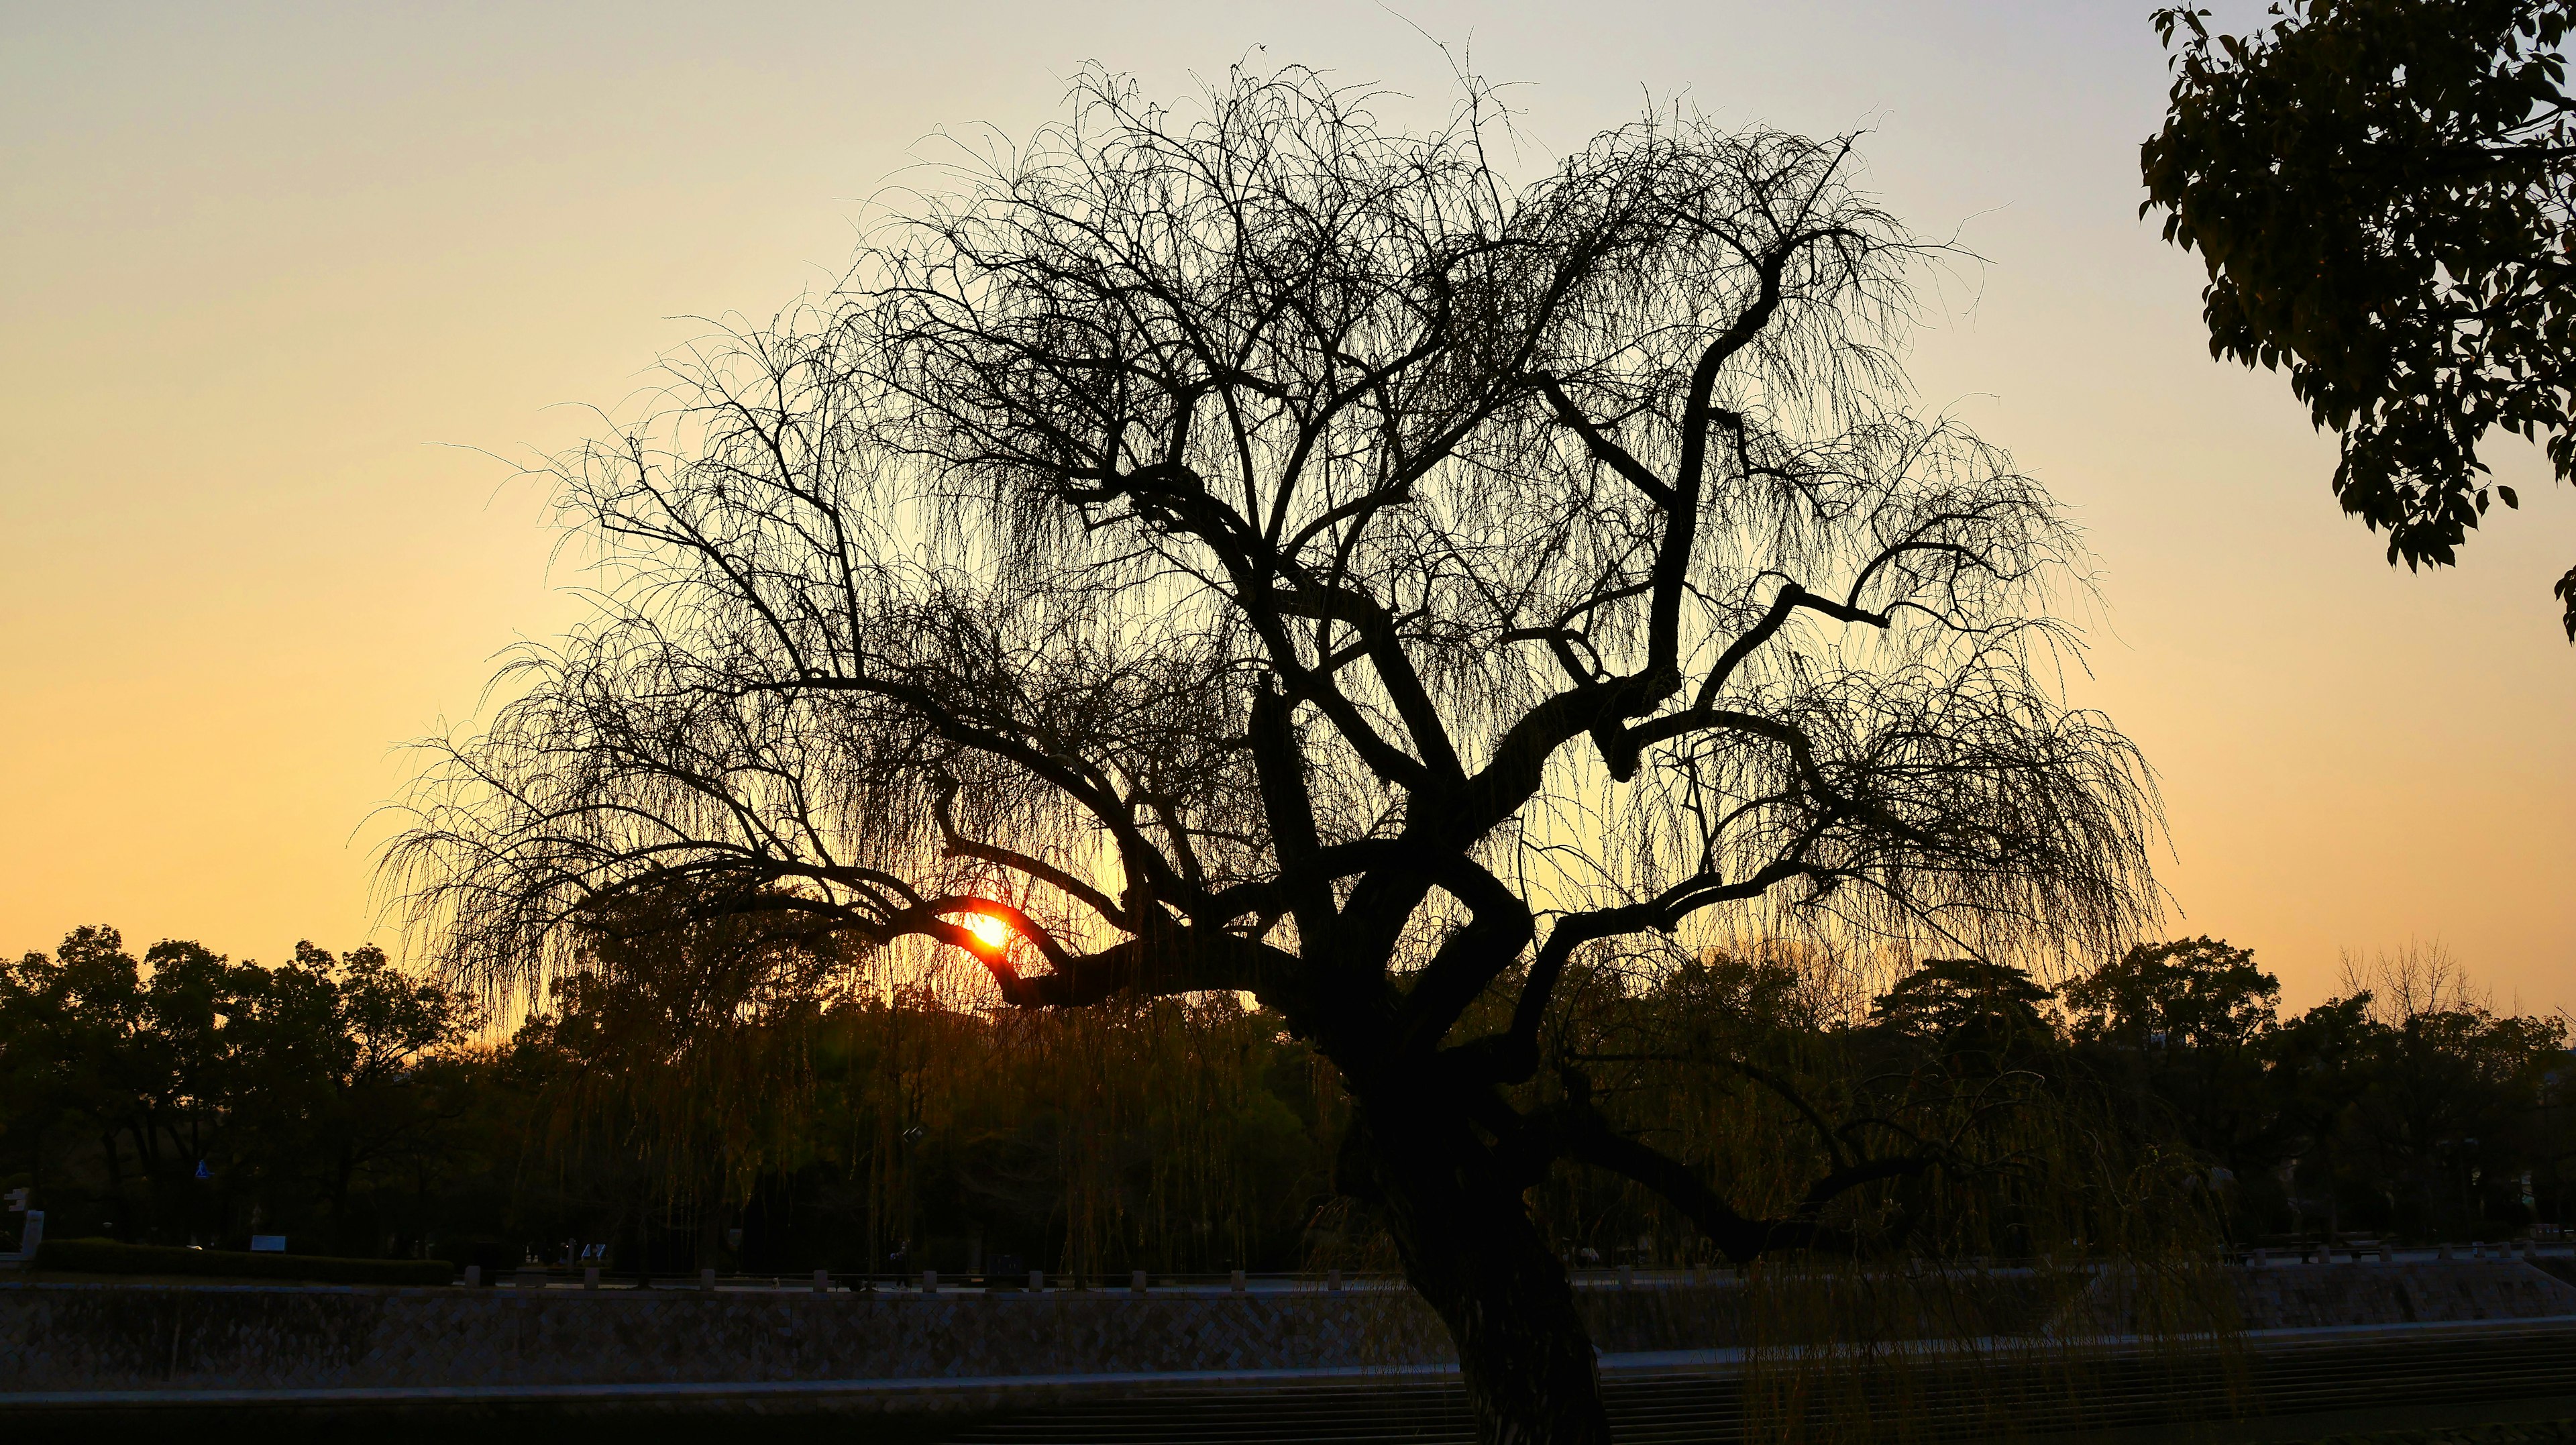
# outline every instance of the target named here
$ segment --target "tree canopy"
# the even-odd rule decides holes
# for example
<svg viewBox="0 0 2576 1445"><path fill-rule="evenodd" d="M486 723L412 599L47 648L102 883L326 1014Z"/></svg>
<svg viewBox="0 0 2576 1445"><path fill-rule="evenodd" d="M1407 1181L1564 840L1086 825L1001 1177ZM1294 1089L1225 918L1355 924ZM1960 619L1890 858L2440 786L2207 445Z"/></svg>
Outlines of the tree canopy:
<svg viewBox="0 0 2576 1445"><path fill-rule="evenodd" d="M2207 10L2164 8L2154 16L2175 72L2165 126L2142 147L2147 211L2165 209L2164 239L2203 256L2210 280L2202 295L2213 356L2288 371L2293 391L2342 442L2332 488L2346 512L2387 535L2391 563L2448 565L2495 500L2518 507L2514 488L2491 483L2479 448L2494 429L2541 441L2561 481L2576 473L2576 426L2571 426L2571 366L2576 366L2576 144L2571 144L2564 46L2576 9L2567 0L2282 0L2270 25L2240 37L2211 32ZM2576 642L2576 568L2554 584Z"/></svg>
<svg viewBox="0 0 2576 1445"><path fill-rule="evenodd" d="M105 1190L130 1233L184 1243L231 1234L240 1217L266 1203L271 1223L294 1206L348 1251L373 1254L382 1243L351 1203L360 1180L414 1162L452 1115L433 1066L464 1038L476 1015L462 995L401 973L373 946L338 957L305 942L282 967L232 961L194 942L165 939L136 959L113 928L81 928L49 955L34 952L0 968L0 1132L24 1153L31 1181L43 1181L47 1158L87 1134L99 1141Z"/></svg>
<svg viewBox="0 0 2576 1445"><path fill-rule="evenodd" d="M1493 163L1500 119L1483 89L1427 133L1385 126L1360 95L1294 70L1229 78L1191 108L1156 107L1107 74L1081 78L1070 122L959 169L953 190L879 226L840 291L676 360L667 405L557 465L561 505L605 571L598 615L561 643L525 652L486 731L440 744L392 862L448 963L490 987L526 986L565 960L586 919L641 895L816 921L861 947L957 949L982 961L1006 1004L1074 1007L1125 994L1251 993L1339 1067L1358 1105L1342 1179L1383 1209L1410 1276L1453 1328L1487 1430L1599 1437L1590 1351L1521 1195L1567 1159L1682 1189L1709 1235L1739 1257L1841 1237L1847 1196L1938 1165L1926 1151L1839 1163L1779 1217L1749 1213L1598 1113L1577 1061L1544 1056L1560 981L1588 949L1682 960L1709 919L1986 956L2121 947L2151 915L2152 786L2128 741L2056 689L2075 642L2053 605L2084 582L2081 552L2043 490L1953 419L1915 415L1900 370L1912 276L1937 257L1855 185L1852 141L1726 130L1678 109L1608 132L1526 183Z"/></svg>
<svg viewBox="0 0 2576 1445"><path fill-rule="evenodd" d="M2067 988L2064 996L2077 1017L2075 1031L2082 1038L2117 1041L2128 1048L2176 1046L2241 1046L2276 1022L2279 982L2253 963L2251 950L2232 948L2222 941L2203 936L2138 947Z"/></svg>

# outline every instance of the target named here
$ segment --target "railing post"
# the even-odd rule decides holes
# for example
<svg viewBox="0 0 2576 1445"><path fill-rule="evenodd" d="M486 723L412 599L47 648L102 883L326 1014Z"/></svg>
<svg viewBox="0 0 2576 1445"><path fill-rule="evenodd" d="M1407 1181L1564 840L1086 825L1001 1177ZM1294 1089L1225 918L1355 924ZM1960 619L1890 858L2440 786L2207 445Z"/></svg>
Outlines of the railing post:
<svg viewBox="0 0 2576 1445"><path fill-rule="evenodd" d="M830 1288L829 1274L827 1269L817 1268L812 1273L812 1292L819 1294L827 1293Z"/></svg>
<svg viewBox="0 0 2576 1445"><path fill-rule="evenodd" d="M921 1292L926 1295L936 1294L938 1290L938 1277L936 1269L924 1269L921 1275Z"/></svg>
<svg viewBox="0 0 2576 1445"><path fill-rule="evenodd" d="M1343 1289L1343 1280L1342 1271L1338 1268L1334 1268L1329 1271L1327 1288L1331 1291L1338 1292Z"/></svg>
<svg viewBox="0 0 2576 1445"><path fill-rule="evenodd" d="M588 1291L595 1291L600 1288L601 1276L601 1268L596 1265L589 1265L584 1267L583 1276L583 1288Z"/></svg>
<svg viewBox="0 0 2576 1445"><path fill-rule="evenodd" d="M1245 1271L1240 1269L1233 1269L1230 1276L1230 1291L1236 1293L1245 1293L1247 1288Z"/></svg>
<svg viewBox="0 0 2576 1445"><path fill-rule="evenodd" d="M1148 1293L1148 1276L1146 1271L1142 1269L1136 1269L1131 1272L1131 1291L1135 1294L1141 1296Z"/></svg>
<svg viewBox="0 0 2576 1445"><path fill-rule="evenodd" d="M41 1245L45 1227L46 1213L42 1210L25 1210L21 1224L17 1256L31 1264ZM23 1205L27 1190L17 1191L19 1203Z"/></svg>
<svg viewBox="0 0 2576 1445"><path fill-rule="evenodd" d="M1043 1292L1045 1288L1045 1272L1041 1269L1034 1268L1029 1271L1028 1280L1028 1289L1033 1292Z"/></svg>
<svg viewBox="0 0 2576 1445"><path fill-rule="evenodd" d="M700 1269L700 1291L710 1293L715 1290L716 1270L710 1267Z"/></svg>

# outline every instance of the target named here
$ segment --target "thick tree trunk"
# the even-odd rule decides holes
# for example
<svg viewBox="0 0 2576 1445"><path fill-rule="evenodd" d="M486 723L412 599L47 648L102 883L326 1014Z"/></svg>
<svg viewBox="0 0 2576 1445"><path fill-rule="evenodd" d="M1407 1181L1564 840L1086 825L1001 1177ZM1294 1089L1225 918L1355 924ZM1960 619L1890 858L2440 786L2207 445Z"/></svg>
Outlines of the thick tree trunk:
<svg viewBox="0 0 2576 1445"><path fill-rule="evenodd" d="M1600 1397L1594 1350L1576 1308L1568 1279L1512 1187L1463 1118L1416 1108L1380 1108L1362 1104L1376 1191L1409 1280L1446 1323L1455 1341L1480 1440L1490 1445L1605 1445L1610 1436Z"/></svg>

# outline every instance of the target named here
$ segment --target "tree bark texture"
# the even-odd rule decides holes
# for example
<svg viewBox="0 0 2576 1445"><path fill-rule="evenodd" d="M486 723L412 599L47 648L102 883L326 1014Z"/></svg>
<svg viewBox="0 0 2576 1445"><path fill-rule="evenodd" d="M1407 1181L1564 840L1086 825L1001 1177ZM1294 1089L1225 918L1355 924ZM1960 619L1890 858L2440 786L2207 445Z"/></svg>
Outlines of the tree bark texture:
<svg viewBox="0 0 2576 1445"><path fill-rule="evenodd" d="M1480 1440L1487 1445L1606 1445L1610 1439L1592 1344L1579 1317L1566 1273L1529 1216L1520 1193L1458 1112L1401 1103L1385 1108L1363 1100L1376 1192L1409 1280L1447 1325L1459 1353L1462 1377Z"/></svg>

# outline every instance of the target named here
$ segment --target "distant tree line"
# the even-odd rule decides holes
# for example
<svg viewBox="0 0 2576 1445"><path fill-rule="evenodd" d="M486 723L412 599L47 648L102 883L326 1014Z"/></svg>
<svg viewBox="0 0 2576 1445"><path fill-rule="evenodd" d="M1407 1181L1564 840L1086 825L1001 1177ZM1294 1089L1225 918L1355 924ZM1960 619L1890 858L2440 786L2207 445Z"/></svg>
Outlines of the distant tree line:
<svg viewBox="0 0 2576 1445"><path fill-rule="evenodd" d="M458 994L396 971L374 947L339 957L305 943L279 968L233 962L191 941L163 941L136 959L113 928L78 928L49 956L34 952L0 970L0 1132L13 1185L28 1185L53 1226L135 1240L240 1243L247 1233L295 1231L313 1243L358 1253L406 1252L438 1208L440 1181L466 1142L485 1082L467 1040L477 1015Z"/></svg>
<svg viewBox="0 0 2576 1445"><path fill-rule="evenodd" d="M589 1250L616 1269L961 1269L988 1251L1051 1268L1199 1270L1296 1260L1314 1200L1328 1189L1332 1099L1310 1055L1227 996L1073 1015L1005 1017L941 1002L927 984L865 993L707 950L617 944L506 1036L477 1031L484 1012L458 991L398 974L371 948L338 958L306 944L281 968L230 962L193 943L164 942L135 958L114 929L86 928L0 969L0 1176L48 1211L48 1234L243 1248L250 1233L285 1234L296 1252L552 1261Z"/></svg>
<svg viewBox="0 0 2576 1445"><path fill-rule="evenodd" d="M113 929L86 928L0 969L0 1177L49 1212L49 1233L240 1248L252 1232L285 1234L300 1253L598 1261L617 1271L1035 1267L1094 1275L1390 1265L1365 1198L1343 1198L1335 1180L1351 1112L1330 1068L1268 1015L1223 994L1057 1013L998 1010L931 977L888 989L855 975L829 944L752 925L632 919L607 927L542 1010L495 1036L478 1001L399 971L372 947L337 956L306 943L273 968L170 940L135 957ZM2461 1240L2563 1221L2571 1203L2564 1021L2495 1011L2439 953L2408 953L2348 979L2341 996L2288 1019L2251 952L2199 937L2139 948L2055 991L1999 964L1932 959L1873 992L1828 958L1772 948L1719 952L1643 981L1603 955L1576 968L1554 1090L1580 1089L1617 1137L1649 1140L1763 1208L1788 1209L1806 1182L1900 1142L1939 1165L1852 1191L1818 1248L1993 1256L2356 1232ZM1573 1263L1673 1263L1710 1256L1690 1206L1610 1171L1584 1171L1544 1186L1538 1212Z"/></svg>

